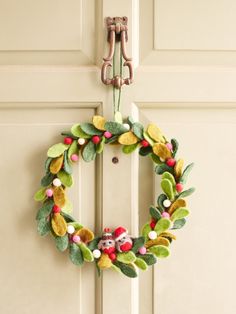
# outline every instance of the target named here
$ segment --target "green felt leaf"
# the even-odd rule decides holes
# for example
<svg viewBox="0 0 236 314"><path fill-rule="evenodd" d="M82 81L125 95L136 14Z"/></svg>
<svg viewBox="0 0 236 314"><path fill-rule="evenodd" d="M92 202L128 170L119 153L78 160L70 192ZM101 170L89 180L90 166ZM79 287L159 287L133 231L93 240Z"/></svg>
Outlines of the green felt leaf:
<svg viewBox="0 0 236 314"><path fill-rule="evenodd" d="M142 259L140 258L136 258L135 265L142 270L146 270L148 267L147 263Z"/></svg>
<svg viewBox="0 0 236 314"><path fill-rule="evenodd" d="M62 208L62 210L63 212L68 214L72 213L73 207L73 206L69 199L67 197L66 200L65 204Z"/></svg>
<svg viewBox="0 0 236 314"><path fill-rule="evenodd" d="M158 197L157 202L158 207L162 214L165 210L166 210L163 204L163 203L167 198L168 197L164 194L160 194Z"/></svg>
<svg viewBox="0 0 236 314"><path fill-rule="evenodd" d="M169 248L165 246L161 245L155 245L157 246L153 246L149 248L149 251L155 255L156 257L161 258L165 258L169 256L170 254Z"/></svg>
<svg viewBox="0 0 236 314"><path fill-rule="evenodd" d="M180 178L180 183L185 184L187 180L188 176L194 165L194 163L192 163L188 165L183 172L181 177Z"/></svg>
<svg viewBox="0 0 236 314"><path fill-rule="evenodd" d="M158 174L163 174L164 172L168 172L174 174L174 170L173 168L168 166L164 163L160 164L155 167L155 172Z"/></svg>
<svg viewBox="0 0 236 314"><path fill-rule="evenodd" d="M52 210L52 208L54 204L53 200L49 200L47 201L43 204L43 205L38 211L37 216L36 214L36 219L39 220L43 218L44 218L48 217Z"/></svg>
<svg viewBox="0 0 236 314"><path fill-rule="evenodd" d="M156 220L158 220L162 218L161 213L158 209L153 206L150 206L149 210L151 217L155 219Z"/></svg>
<svg viewBox="0 0 236 314"><path fill-rule="evenodd" d="M96 153L98 154L102 153L103 149L104 151L105 137L102 137L100 142L96 147Z"/></svg>
<svg viewBox="0 0 236 314"><path fill-rule="evenodd" d="M57 175L58 178L60 179L62 184L67 187L71 187L73 184L73 177L69 174L64 171L65 170L60 170L58 174Z"/></svg>
<svg viewBox="0 0 236 314"><path fill-rule="evenodd" d="M64 212L61 212L61 215L65 218L66 222L70 222L68 223L72 222L76 222L76 220L70 215Z"/></svg>
<svg viewBox="0 0 236 314"><path fill-rule="evenodd" d="M130 145L126 145L122 147L122 149L123 153L128 154L132 153L134 151L136 151L134 150L138 147L138 143L137 143Z"/></svg>
<svg viewBox="0 0 236 314"><path fill-rule="evenodd" d="M166 179L164 179L161 181L161 185L162 189L166 195L167 195L170 200L174 200L174 191L173 186L170 180Z"/></svg>
<svg viewBox="0 0 236 314"><path fill-rule="evenodd" d="M119 269L116 265L112 264L110 268L115 271L119 273L121 273L120 267Z"/></svg>
<svg viewBox="0 0 236 314"><path fill-rule="evenodd" d="M123 274L127 276L128 277L133 278L137 277L137 274L135 269L132 265L121 263L123 262L116 261L112 263L119 268Z"/></svg>
<svg viewBox="0 0 236 314"><path fill-rule="evenodd" d="M164 172L162 175L162 179L168 179L171 183L174 188L176 186L176 182L174 177L171 173L167 172Z"/></svg>
<svg viewBox="0 0 236 314"><path fill-rule="evenodd" d="M174 221L173 227L170 229L180 229L186 224L186 220L187 219L184 218Z"/></svg>
<svg viewBox="0 0 236 314"><path fill-rule="evenodd" d="M142 124L137 122L136 121L133 125L133 131L136 136L140 139L142 140L143 138L143 133L144 129Z"/></svg>
<svg viewBox="0 0 236 314"><path fill-rule="evenodd" d="M157 233L158 235L162 233L163 232L164 232L169 229L171 225L171 221L169 219L165 218L161 218L156 224L155 228L154 229Z"/></svg>
<svg viewBox="0 0 236 314"><path fill-rule="evenodd" d="M70 259L74 265L81 266L83 263L83 256L80 248L77 244L73 243L70 243L69 248L69 255Z"/></svg>
<svg viewBox="0 0 236 314"><path fill-rule="evenodd" d="M92 253L88 247L83 243L79 243L79 246L82 252L84 260L88 262L92 262L94 261L94 257Z"/></svg>
<svg viewBox="0 0 236 314"><path fill-rule="evenodd" d="M144 255L138 254L137 253L137 257L144 260L146 264L150 266L155 264L157 261L156 257L152 254L150 253L148 253Z"/></svg>
<svg viewBox="0 0 236 314"><path fill-rule="evenodd" d="M68 234L65 235L61 237L57 236L56 235L55 240L56 246L58 250L62 252L66 250L68 247L69 243Z"/></svg>
<svg viewBox="0 0 236 314"><path fill-rule="evenodd" d="M49 186L52 182L54 178L54 175L50 173L47 173L41 180L41 186L45 187Z"/></svg>
<svg viewBox="0 0 236 314"><path fill-rule="evenodd" d="M48 157L45 162L45 165L44 165L46 173L49 173L50 171L50 164L52 160L52 158Z"/></svg>
<svg viewBox="0 0 236 314"><path fill-rule="evenodd" d="M79 124L74 124L76 125L73 125L71 129L71 133L78 138L82 138L87 139L91 137L91 136L85 133L81 128Z"/></svg>
<svg viewBox="0 0 236 314"><path fill-rule="evenodd" d="M177 208L171 216L171 220L173 221L181 219L189 215L190 211L186 208L184 207L181 207Z"/></svg>
<svg viewBox="0 0 236 314"><path fill-rule="evenodd" d="M132 252L137 253L140 248L144 246L145 242L145 238L142 236L134 239L133 238L133 243Z"/></svg>
<svg viewBox="0 0 236 314"><path fill-rule="evenodd" d="M105 143L108 144L114 143L117 142L117 141L119 137L119 135L114 135L116 136L112 136L112 137L105 140Z"/></svg>
<svg viewBox="0 0 236 314"><path fill-rule="evenodd" d="M150 146L146 147L140 147L139 152L140 155L142 156L146 156L152 153L152 147Z"/></svg>
<svg viewBox="0 0 236 314"><path fill-rule="evenodd" d="M57 143L59 144L55 144L48 149L47 156L53 158L59 157L61 155L69 148L69 145L66 145L62 143Z"/></svg>
<svg viewBox="0 0 236 314"><path fill-rule="evenodd" d="M177 140L175 139L171 139L171 143L173 148L172 151L173 156L174 158L178 150L179 145Z"/></svg>
<svg viewBox="0 0 236 314"><path fill-rule="evenodd" d="M101 237L98 237L94 238L90 243L89 241L88 248L92 251L98 248L98 242L100 241Z"/></svg>
<svg viewBox="0 0 236 314"><path fill-rule="evenodd" d="M95 127L92 123L84 123L80 125L81 128L83 132L87 134L92 136L95 135L102 135L103 133L103 131L99 130L96 128Z"/></svg>
<svg viewBox="0 0 236 314"><path fill-rule="evenodd" d="M46 196L45 194L46 188L44 187L40 188L34 195L34 200L37 201L42 201L44 200Z"/></svg>
<svg viewBox="0 0 236 314"><path fill-rule="evenodd" d="M127 132L127 129L123 126L124 125L116 122L110 121L109 121L105 123L105 129L111 133L111 134L116 135L121 134Z"/></svg>
<svg viewBox="0 0 236 314"><path fill-rule="evenodd" d="M144 132L143 130L143 136L146 141L152 146L154 145L154 141L152 139L145 130Z"/></svg>
<svg viewBox="0 0 236 314"><path fill-rule="evenodd" d="M91 141L90 140L84 148L82 154L82 158L83 156L84 161L89 162L95 159L96 155L96 145Z"/></svg>
<svg viewBox="0 0 236 314"><path fill-rule="evenodd" d="M62 134L60 135L67 137L69 137L73 139L77 139L78 137L73 135L72 132L68 131L64 131L60 133Z"/></svg>
<svg viewBox="0 0 236 314"><path fill-rule="evenodd" d="M72 174L72 167L68 159L68 154L67 150L64 154L64 164L63 168L66 173L68 174Z"/></svg>
<svg viewBox="0 0 236 314"><path fill-rule="evenodd" d="M142 228L141 235L142 233L142 235L145 239L146 240L150 239L148 238L148 234L151 230L152 232L152 230L149 223L146 223Z"/></svg>
<svg viewBox="0 0 236 314"><path fill-rule="evenodd" d="M50 222L46 219L48 218L42 218L38 220L38 224L37 227L38 233L42 236L43 236L47 235L50 231L51 230L50 227Z"/></svg>
<svg viewBox="0 0 236 314"><path fill-rule="evenodd" d="M68 150L68 159L70 160L72 159L70 159L73 154L78 154L78 149L79 151L78 147L78 143L77 140L74 140L70 146Z"/></svg>
<svg viewBox="0 0 236 314"><path fill-rule="evenodd" d="M194 189L193 187L189 189L184 191L179 194L178 193L177 199L180 198L184 198L191 195L191 194L195 192L195 187Z"/></svg>
<svg viewBox="0 0 236 314"><path fill-rule="evenodd" d="M127 121L131 128L132 128L132 127L135 122L133 118L134 117L128 116Z"/></svg>
<svg viewBox="0 0 236 314"><path fill-rule="evenodd" d="M151 157L154 163L161 164L162 164L161 160L160 160L159 156L155 155L157 154L151 153Z"/></svg>
<svg viewBox="0 0 236 314"><path fill-rule="evenodd" d="M122 124L123 122L123 120L122 115L120 111L116 111L114 117L115 122Z"/></svg>
<svg viewBox="0 0 236 314"><path fill-rule="evenodd" d="M117 260L123 263L128 264L133 262L137 259L136 258L135 254L131 251L128 252L120 253L117 254Z"/></svg>

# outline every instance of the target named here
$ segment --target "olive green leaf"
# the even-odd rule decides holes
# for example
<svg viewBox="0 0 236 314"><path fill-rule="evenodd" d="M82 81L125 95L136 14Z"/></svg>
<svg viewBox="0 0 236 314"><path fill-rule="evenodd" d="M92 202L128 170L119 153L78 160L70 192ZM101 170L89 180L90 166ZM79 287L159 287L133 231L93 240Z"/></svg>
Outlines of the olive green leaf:
<svg viewBox="0 0 236 314"><path fill-rule="evenodd" d="M140 139L142 140L143 138L143 133L144 129L141 123L135 122L133 125L133 131L136 136Z"/></svg>
<svg viewBox="0 0 236 314"><path fill-rule="evenodd" d="M57 143L59 144L55 144L48 149L47 156L53 158L59 157L61 155L69 148L69 145L66 145L62 143Z"/></svg>
<svg viewBox="0 0 236 314"><path fill-rule="evenodd" d="M194 189L193 187L189 189L184 191L179 194L178 193L177 199L182 198L184 198L190 195L195 192L195 187Z"/></svg>
<svg viewBox="0 0 236 314"><path fill-rule="evenodd" d="M53 200L50 200L46 201L43 205L38 211L37 215L36 216L36 220L40 220L40 219L48 217L52 210L52 208L54 204Z"/></svg>
<svg viewBox="0 0 236 314"><path fill-rule="evenodd" d="M38 220L38 223L37 228L38 232L41 236L45 236L46 235L50 232L51 228L50 227L50 223L47 218L42 218Z"/></svg>
<svg viewBox="0 0 236 314"><path fill-rule="evenodd" d="M153 246L149 248L149 251L155 255L156 257L161 258L165 258L169 256L170 254L169 248L165 246L161 245L155 245L157 246Z"/></svg>
<svg viewBox="0 0 236 314"><path fill-rule="evenodd" d="M45 187L49 186L52 182L54 178L54 175L50 173L47 173L41 180L41 186Z"/></svg>
<svg viewBox="0 0 236 314"><path fill-rule="evenodd" d="M175 219L172 229L181 229L186 223L186 219L184 218L176 220Z"/></svg>
<svg viewBox="0 0 236 314"><path fill-rule="evenodd" d="M161 213L158 209L153 206L150 206L149 210L151 217L155 219L156 220L158 220L162 218Z"/></svg>
<svg viewBox="0 0 236 314"><path fill-rule="evenodd" d="M133 278L137 277L137 273L133 265L125 264L121 262L117 261L116 261L112 263L120 269L122 273L128 277Z"/></svg>
<svg viewBox="0 0 236 314"><path fill-rule="evenodd" d="M81 128L79 124L76 124L72 126L71 131L72 134L77 137L87 139L91 137L91 136L85 133Z"/></svg>
<svg viewBox="0 0 236 314"><path fill-rule="evenodd" d="M80 248L77 244L73 243L70 243L69 248L69 255L70 259L74 265L81 266L83 263L83 256Z"/></svg>
<svg viewBox="0 0 236 314"><path fill-rule="evenodd" d="M62 252L66 250L68 248L69 242L68 236L66 233L65 235L61 237L57 236L55 236L55 241L57 249Z"/></svg>
<svg viewBox="0 0 236 314"><path fill-rule="evenodd" d="M146 264L150 266L155 264L157 261L156 257L153 254L149 253L144 255L138 254L137 253L137 257L144 260L146 263Z"/></svg>
<svg viewBox="0 0 236 314"><path fill-rule="evenodd" d="M171 216L171 220L173 221L181 219L189 215L190 211L187 208L183 207L179 207L181 208L177 208Z"/></svg>
<svg viewBox="0 0 236 314"><path fill-rule="evenodd" d="M92 253L88 247L83 243L81 243L83 242L79 243L79 246L82 252L84 260L88 262L92 262L94 261L94 257Z"/></svg>
<svg viewBox="0 0 236 314"><path fill-rule="evenodd" d="M89 141L87 145L84 148L82 154L82 158L83 156L84 161L89 162L95 159L96 155L96 145L91 141Z"/></svg>
<svg viewBox="0 0 236 314"><path fill-rule="evenodd" d="M44 200L46 196L45 194L46 188L44 187L40 188L34 195L34 200L37 201L42 201Z"/></svg>
<svg viewBox="0 0 236 314"><path fill-rule="evenodd" d="M149 223L146 223L142 228L141 235L142 233L142 236L146 239L144 240L148 240L148 235L151 230L152 232L152 230Z"/></svg>
<svg viewBox="0 0 236 314"><path fill-rule="evenodd" d="M135 265L142 270L146 270L148 267L147 263L142 259L140 258L136 258Z"/></svg>
<svg viewBox="0 0 236 314"><path fill-rule="evenodd" d="M119 253L117 255L117 260L123 263L128 264L133 262L137 259L136 258L135 254L131 251L127 252Z"/></svg>
<svg viewBox="0 0 236 314"><path fill-rule="evenodd" d="M142 235L141 237L135 238L133 240L133 246L131 250L133 251L131 252L137 253L140 248L144 246L145 240L145 239Z"/></svg>
<svg viewBox="0 0 236 314"><path fill-rule="evenodd" d="M143 136L146 141L151 145L149 146L153 146L154 145L154 141L152 139L145 130L144 132L143 130Z"/></svg>
<svg viewBox="0 0 236 314"><path fill-rule="evenodd" d="M165 231L169 229L171 225L171 221L169 219L165 218L161 218L156 224L156 225L154 229L157 233L158 235Z"/></svg>
<svg viewBox="0 0 236 314"><path fill-rule="evenodd" d="M71 174L66 173L64 170L60 170L58 174L57 175L57 176L60 180L63 185L67 187L71 187L73 184L73 176L72 178Z"/></svg>
<svg viewBox="0 0 236 314"><path fill-rule="evenodd" d="M103 133L103 131L99 130L96 128L95 127L92 123L84 123L80 125L81 128L83 132L84 132L89 135L93 136L94 135L102 135Z"/></svg>
<svg viewBox="0 0 236 314"><path fill-rule="evenodd" d="M162 189L166 195L167 195L170 200L173 200L174 198L174 191L172 183L169 179L164 179L161 181L161 185Z"/></svg>
<svg viewBox="0 0 236 314"><path fill-rule="evenodd" d="M136 151L134 150L138 147L138 143L134 143L136 144L128 145L124 145L122 148L123 153L128 154L132 153L134 151Z"/></svg>
<svg viewBox="0 0 236 314"><path fill-rule="evenodd" d="M181 176L179 181L181 181L179 182L185 184L187 180L188 176L194 165L194 163L192 163L188 165L183 172Z"/></svg>
<svg viewBox="0 0 236 314"><path fill-rule="evenodd" d="M111 133L111 134L116 135L121 134L127 132L127 129L123 126L124 125L117 122L109 121L105 123L105 129Z"/></svg>
<svg viewBox="0 0 236 314"><path fill-rule="evenodd" d="M176 186L176 182L174 177L171 173L167 172L164 172L162 175L162 179L168 179L171 183L174 188Z"/></svg>

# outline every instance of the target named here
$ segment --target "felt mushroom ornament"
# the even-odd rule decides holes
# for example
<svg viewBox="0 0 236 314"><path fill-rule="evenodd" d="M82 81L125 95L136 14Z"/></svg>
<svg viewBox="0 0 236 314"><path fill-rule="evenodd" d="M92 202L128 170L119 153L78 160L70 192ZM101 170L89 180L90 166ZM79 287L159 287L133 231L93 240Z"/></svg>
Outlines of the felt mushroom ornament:
<svg viewBox="0 0 236 314"><path fill-rule="evenodd" d="M119 226L121 227L117 227L114 231L114 233L113 233L116 245L116 249L120 252L126 252L130 250L131 250L132 246L133 246L133 242L131 238L128 234L128 230L123 227Z"/></svg>

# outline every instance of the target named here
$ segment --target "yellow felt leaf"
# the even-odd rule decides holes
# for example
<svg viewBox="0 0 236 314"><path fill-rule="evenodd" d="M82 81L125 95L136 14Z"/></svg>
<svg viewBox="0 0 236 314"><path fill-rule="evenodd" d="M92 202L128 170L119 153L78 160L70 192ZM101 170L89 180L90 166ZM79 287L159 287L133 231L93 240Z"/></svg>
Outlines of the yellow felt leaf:
<svg viewBox="0 0 236 314"><path fill-rule="evenodd" d="M90 229L86 228L82 228L80 229L77 231L76 231L75 235L81 236L80 237L81 241L85 243L87 243L93 240L94 238L94 234Z"/></svg>
<svg viewBox="0 0 236 314"><path fill-rule="evenodd" d="M182 207L186 207L186 205L187 205L185 200L183 199L178 199L174 202L173 202L168 210L168 212L171 216L172 215L174 211L178 208Z"/></svg>
<svg viewBox="0 0 236 314"><path fill-rule="evenodd" d="M129 145L136 144L138 142L138 138L136 137L132 131L128 131L130 132L123 133L123 134L119 136L118 141L120 144L125 145Z"/></svg>
<svg viewBox="0 0 236 314"><path fill-rule="evenodd" d="M67 231L67 224L63 216L59 213L54 213L52 218L51 221L51 225L53 230L56 235L61 237L65 235Z"/></svg>
<svg viewBox="0 0 236 314"><path fill-rule="evenodd" d="M60 170L62 166L63 162L63 155L60 156L52 160L50 164L50 172L53 174L57 174Z"/></svg>
<svg viewBox="0 0 236 314"><path fill-rule="evenodd" d="M97 264L100 269L106 269L111 267L112 265L112 263L108 255L104 253L102 253L100 258Z"/></svg>
<svg viewBox="0 0 236 314"><path fill-rule="evenodd" d="M168 246L170 245L170 241L169 243L168 239L164 238L165 237L158 236L156 239L147 241L145 245L146 248L148 248L155 245L161 245Z"/></svg>
<svg viewBox="0 0 236 314"><path fill-rule="evenodd" d="M64 207L66 202L66 198L64 190L62 187L63 186L58 186L60 187L55 187L53 191L53 197L55 204L61 208Z"/></svg>
<svg viewBox="0 0 236 314"><path fill-rule="evenodd" d="M171 154L170 150L167 148L165 144L161 143L157 143L153 145L153 150L154 154L161 158L165 160L172 157Z"/></svg>
<svg viewBox="0 0 236 314"><path fill-rule="evenodd" d="M183 159L179 159L176 163L174 169L175 174L177 178L177 179L181 177L184 163L184 160Z"/></svg>
<svg viewBox="0 0 236 314"><path fill-rule="evenodd" d="M93 124L96 128L100 130L105 131L105 127L104 126L106 121L104 117L97 115L95 116L93 116L93 121L92 119Z"/></svg>
<svg viewBox="0 0 236 314"><path fill-rule="evenodd" d="M167 231L164 232L159 235L162 237L171 238L172 240L176 240L176 236L173 234Z"/></svg>
<svg viewBox="0 0 236 314"><path fill-rule="evenodd" d="M165 143L165 139L162 134L162 131L154 124L149 124L147 128L147 132L148 134L154 141L159 142Z"/></svg>

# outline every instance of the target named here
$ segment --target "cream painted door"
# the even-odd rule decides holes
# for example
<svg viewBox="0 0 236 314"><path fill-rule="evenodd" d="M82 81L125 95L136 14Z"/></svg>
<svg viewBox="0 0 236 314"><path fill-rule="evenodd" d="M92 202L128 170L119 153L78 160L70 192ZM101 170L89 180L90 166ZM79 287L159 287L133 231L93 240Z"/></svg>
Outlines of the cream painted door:
<svg viewBox="0 0 236 314"><path fill-rule="evenodd" d="M234 192L236 168L235 164L236 152L234 141L236 130L236 79L235 2L231 0L208 1L134 0L50 0L0 0L0 134L1 154L0 161L1 211L0 230L1 242L1 264L0 314L62 314L66 313L91 314L231 314L236 312L236 303L234 293L236 254L234 248L234 229L236 217ZM60 131L68 128L73 123L87 121L96 113L102 113L108 118L112 117L112 91L100 83L100 68L106 45L103 19L108 16L129 16L129 36L128 53L133 56L136 69L134 85L124 88L122 103L124 116L130 114L143 123L155 122L163 129L168 137L175 136L181 144L180 151L186 162L195 161L196 165L189 182L197 187L197 191L190 201L192 214L186 227L177 233L178 239L172 246L172 256L167 260L160 261L154 268L140 274L139 279L131 280L107 270L99 280L93 265L87 265L81 270L71 264L67 256L56 251L53 241L40 238L37 234L34 218L37 206L32 198L43 172L43 165L47 148L58 140ZM152 164L147 160L122 155L118 149L109 147L100 159L93 163L80 162L78 167L74 170L76 181L70 195L75 205L75 214L83 223L99 232L106 226L125 225L134 236L148 216L148 208L160 191L158 180L154 174ZM111 160L114 155L119 158L119 164L113 164Z"/></svg>

